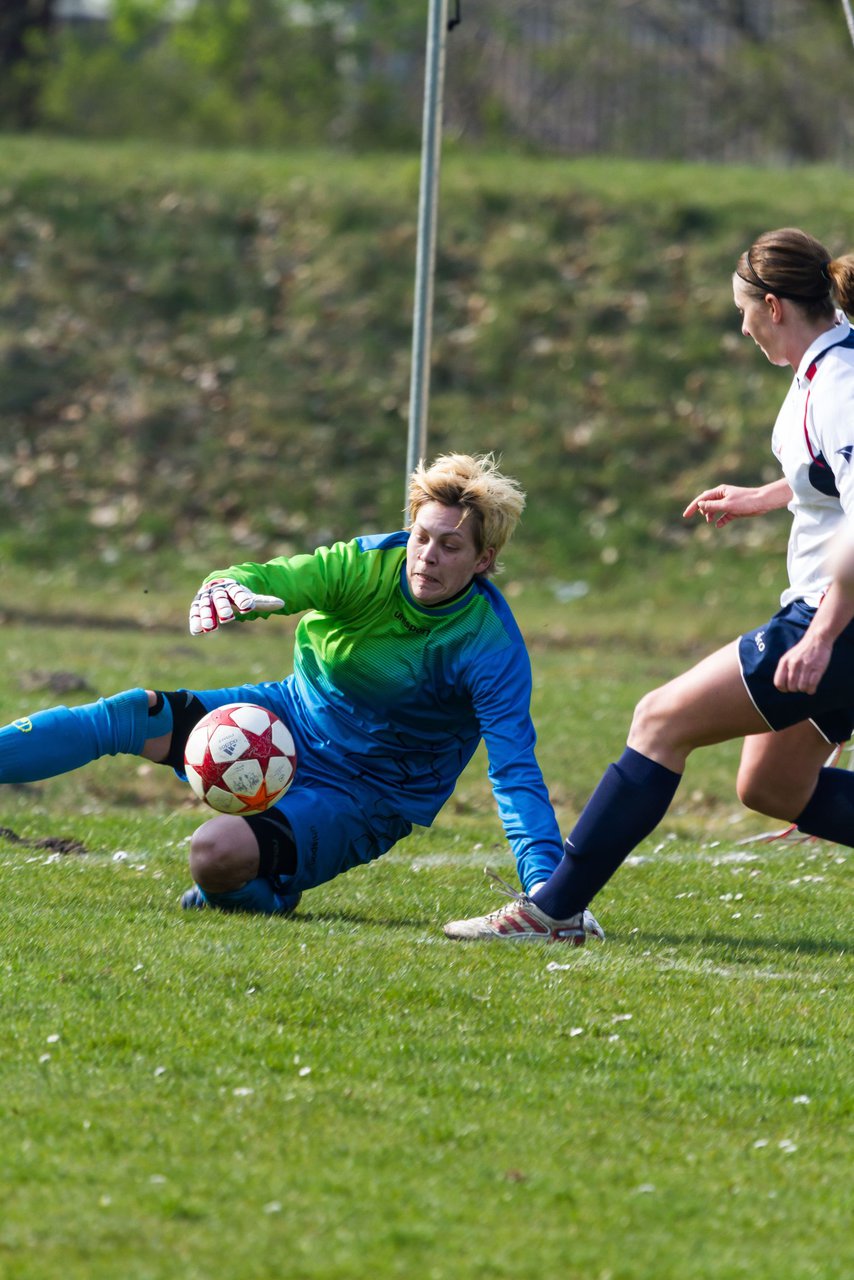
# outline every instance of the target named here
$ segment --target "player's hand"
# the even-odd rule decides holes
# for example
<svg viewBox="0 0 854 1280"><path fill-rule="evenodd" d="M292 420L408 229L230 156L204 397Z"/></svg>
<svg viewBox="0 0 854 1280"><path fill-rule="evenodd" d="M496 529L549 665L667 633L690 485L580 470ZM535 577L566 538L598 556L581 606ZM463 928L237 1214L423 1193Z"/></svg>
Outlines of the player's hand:
<svg viewBox="0 0 854 1280"><path fill-rule="evenodd" d="M696 514L701 515L708 524L712 524L717 528L723 527L734 519L752 516L760 514L762 509L758 504L756 489L723 484L702 492L690 503L683 513L683 517L688 518Z"/></svg>
<svg viewBox="0 0 854 1280"><path fill-rule="evenodd" d="M814 694L826 670L831 658L833 646L831 642L813 639L807 633L794 647L781 656L774 677L774 686L782 692Z"/></svg>
<svg viewBox="0 0 854 1280"><path fill-rule="evenodd" d="M786 506L792 500L792 491L787 481L783 477L764 485L749 487L721 484L702 492L688 506L683 513L685 519L699 513L706 521L719 529L736 519L763 515Z"/></svg>
<svg viewBox="0 0 854 1280"><path fill-rule="evenodd" d="M250 589L233 579L221 578L204 584L196 594L191 604L189 614L189 629L191 635L199 635L215 631L219 625L233 621L236 615L256 611L272 612L284 608L284 601L275 596L257 595Z"/></svg>

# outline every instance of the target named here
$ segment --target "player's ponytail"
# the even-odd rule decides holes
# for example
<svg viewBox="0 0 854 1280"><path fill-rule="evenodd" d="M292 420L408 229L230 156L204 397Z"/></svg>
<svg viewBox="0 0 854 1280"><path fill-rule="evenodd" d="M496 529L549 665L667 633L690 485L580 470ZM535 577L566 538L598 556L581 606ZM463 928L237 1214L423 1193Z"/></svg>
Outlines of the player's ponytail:
<svg viewBox="0 0 854 1280"><path fill-rule="evenodd" d="M830 278L833 296L840 308L850 316L854 317L854 254L849 253L827 263L827 272Z"/></svg>

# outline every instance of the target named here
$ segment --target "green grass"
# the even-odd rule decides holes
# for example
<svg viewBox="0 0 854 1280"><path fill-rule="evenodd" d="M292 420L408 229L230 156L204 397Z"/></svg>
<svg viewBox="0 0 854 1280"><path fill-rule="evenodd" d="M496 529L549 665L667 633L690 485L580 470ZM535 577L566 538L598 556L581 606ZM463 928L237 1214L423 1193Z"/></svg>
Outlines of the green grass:
<svg viewBox="0 0 854 1280"><path fill-rule="evenodd" d="M136 761L107 760L53 782L6 790L1 809L3 1032L0 1068L4 1145L0 1273L21 1280L197 1280L389 1277L569 1276L570 1280L837 1280L850 1270L851 979L848 851L823 844L738 845L768 824L741 811L732 793L734 746L696 756L670 816L596 901L609 941L580 951L533 947L520 952L445 942L441 921L496 904L480 872L486 861L513 876L479 757L432 830L418 832L379 862L308 895L290 922L180 912L188 836L202 814L171 774ZM621 599L602 594L560 606L542 588L519 591L515 603L533 650L541 760L565 827L621 741L636 695L724 637L726 621L661 604L654 645L641 646L628 583ZM201 643L184 636L176 597L148 606L149 629L7 622L0 719L56 701L50 678L78 676L104 692L136 682L164 685L288 669L288 628L242 627ZM142 618L142 600L95 593L87 602L97 617ZM76 600L59 580L37 596L62 616Z"/></svg>
<svg viewBox="0 0 854 1280"><path fill-rule="evenodd" d="M440 935L443 920L497 905L480 872L485 862L514 875L478 754L437 822L373 865L309 895L290 922L180 913L188 839L202 812L172 775L138 760L111 760L0 796L0 967L2 971L0 1276L23 1280L360 1280L365 1276L474 1280L500 1276L619 1280L838 1280L853 1270L849 1180L852 1082L849 853L826 844L740 844L773 824L743 811L733 795L737 743L693 757L667 820L596 900L609 942L577 952L453 946ZM191 642L182 620L200 575L213 567L400 522L418 173L413 157L214 154L4 138L0 167L0 388L1 722L59 701L77 702L133 685L206 687L290 670L290 628L279 621ZM769 427L782 394L781 376L738 338L728 276L747 240L768 227L800 222L840 251L848 248L851 174L479 157L447 150L443 166L430 448L497 449L530 497L502 582L531 644L539 756L564 830L622 744L635 699L773 609L784 569L785 517L715 532L680 521L685 502L713 481L770 478Z"/></svg>

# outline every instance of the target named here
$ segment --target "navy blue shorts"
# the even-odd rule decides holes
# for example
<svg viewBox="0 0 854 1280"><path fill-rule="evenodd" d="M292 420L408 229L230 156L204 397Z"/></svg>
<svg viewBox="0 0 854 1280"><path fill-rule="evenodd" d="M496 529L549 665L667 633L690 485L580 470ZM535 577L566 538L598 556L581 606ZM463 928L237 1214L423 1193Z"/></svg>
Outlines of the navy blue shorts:
<svg viewBox="0 0 854 1280"><path fill-rule="evenodd" d="M781 692L774 687L773 680L780 657L802 639L817 610L801 601L796 601L782 609L766 624L742 635L739 641L739 656L744 682L752 701L771 729L780 730L804 721L810 721L830 744L843 743L851 737L854 726L854 622L850 623L835 642L830 663L814 694Z"/></svg>

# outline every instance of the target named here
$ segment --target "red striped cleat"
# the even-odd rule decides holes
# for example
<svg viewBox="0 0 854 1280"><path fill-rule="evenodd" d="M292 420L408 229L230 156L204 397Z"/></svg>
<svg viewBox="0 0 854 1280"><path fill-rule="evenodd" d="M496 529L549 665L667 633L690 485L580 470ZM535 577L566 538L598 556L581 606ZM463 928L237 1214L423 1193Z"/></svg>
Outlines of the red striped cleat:
<svg viewBox="0 0 854 1280"><path fill-rule="evenodd" d="M450 922L444 925L444 935L455 940L485 940L518 943L530 942L563 943L576 946L583 946L589 936L604 941L604 932L590 911L585 910L566 920L553 919L537 907L526 894L514 894L513 900L488 915Z"/></svg>

